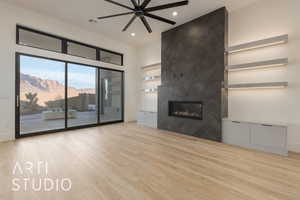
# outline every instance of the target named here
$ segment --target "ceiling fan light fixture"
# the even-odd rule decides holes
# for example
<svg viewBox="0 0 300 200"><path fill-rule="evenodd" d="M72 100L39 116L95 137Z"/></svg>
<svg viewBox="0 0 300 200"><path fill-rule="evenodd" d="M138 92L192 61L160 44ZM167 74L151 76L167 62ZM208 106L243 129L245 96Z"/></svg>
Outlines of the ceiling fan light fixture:
<svg viewBox="0 0 300 200"><path fill-rule="evenodd" d="M132 34L131 32L131 36L134 37L137 35L133 32Z"/></svg>
<svg viewBox="0 0 300 200"><path fill-rule="evenodd" d="M176 23L176 22L150 13L155 11L168 9L178 7L184 6L189 4L188 0L165 4L157 6L152 7L148 7L148 6L152 0L130 0L133 7L130 7L114 0L103 0L105 1L118 6L125 8L131 12L122 13L106 16L99 17L97 18L98 20L103 19L128 15L134 14L130 20L127 25L123 28L123 32L127 30L136 19L137 18L139 18L142 22L149 33L152 33L152 30L146 18L150 18L166 23L173 25L177 24ZM174 18L175 17L179 14L175 10L172 14ZM135 34L131 34L131 36L135 36Z"/></svg>

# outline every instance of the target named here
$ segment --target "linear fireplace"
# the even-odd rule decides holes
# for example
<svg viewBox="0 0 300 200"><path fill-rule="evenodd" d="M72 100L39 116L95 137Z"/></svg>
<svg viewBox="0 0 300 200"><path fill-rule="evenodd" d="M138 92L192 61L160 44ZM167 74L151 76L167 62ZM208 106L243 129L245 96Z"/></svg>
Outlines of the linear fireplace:
<svg viewBox="0 0 300 200"><path fill-rule="evenodd" d="M190 101L169 101L169 116L179 117L184 118L189 118L193 119L202 120L203 118L203 106L202 102L198 101L197 102L193 101L194 102Z"/></svg>

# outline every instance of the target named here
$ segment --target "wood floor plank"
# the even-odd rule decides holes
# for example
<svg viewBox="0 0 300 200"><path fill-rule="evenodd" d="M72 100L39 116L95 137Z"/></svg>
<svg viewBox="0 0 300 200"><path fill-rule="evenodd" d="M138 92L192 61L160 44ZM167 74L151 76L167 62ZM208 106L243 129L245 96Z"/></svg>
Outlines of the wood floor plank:
<svg viewBox="0 0 300 200"><path fill-rule="evenodd" d="M11 200L59 199L72 200L83 199L118 200L248 200L300 200L300 155L292 152L290 157L283 157L272 154L250 150L187 136L171 132L148 128L139 126L133 123L125 123L72 131L67 132L21 139L13 142L0 143L0 199ZM41 192L34 192L30 187L28 192L21 191L17 192L12 191L12 179L25 177L34 180L45 177L54 179L61 178L70 178L72 182L72 189L68 192L59 191ZM35 163L39 161L47 161L49 171L46 177L44 174L37 174L37 167L35 166L32 173L26 170L22 175L11 173L16 163L24 163L29 161Z"/></svg>

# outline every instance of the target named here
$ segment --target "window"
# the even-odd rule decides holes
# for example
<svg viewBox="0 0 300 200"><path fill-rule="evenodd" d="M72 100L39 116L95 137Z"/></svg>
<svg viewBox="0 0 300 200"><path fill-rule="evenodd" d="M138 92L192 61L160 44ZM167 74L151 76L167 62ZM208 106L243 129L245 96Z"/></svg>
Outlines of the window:
<svg viewBox="0 0 300 200"><path fill-rule="evenodd" d="M19 29L18 36L19 39L18 44L22 44L21 45L33 47L48 50L58 52L62 52L62 40L58 39L54 37L49 36L42 34L30 31L23 29Z"/></svg>
<svg viewBox="0 0 300 200"><path fill-rule="evenodd" d="M100 121L106 123L104 122L118 121L122 120L123 116L122 117L123 110L122 112L123 107L122 98L122 88L123 76L121 72L104 69L100 69L100 92L101 102L100 117Z"/></svg>
<svg viewBox="0 0 300 200"><path fill-rule="evenodd" d="M16 66L16 137L26 136L39 133L52 132L74 128L98 125L105 123L123 122L123 72L116 70L81 64L65 61L17 53Z"/></svg>
<svg viewBox="0 0 300 200"><path fill-rule="evenodd" d="M97 52L96 48L93 48L83 45L72 42L67 42L67 53L71 55L82 57L89 59L96 60L96 56Z"/></svg>
<svg viewBox="0 0 300 200"><path fill-rule="evenodd" d="M21 135L44 131L61 129L65 128L65 63L63 62L56 61L27 56L20 56L19 66L20 74L19 73L20 80L19 84L20 92L19 90L20 120L20 133Z"/></svg>
<svg viewBox="0 0 300 200"><path fill-rule="evenodd" d="M104 49L97 47L93 47L93 45L85 44L75 41L61 37L38 31L32 29L17 25L17 44L47 50L62 53L94 60L102 61L103 62L123 66L123 54Z"/></svg>
<svg viewBox="0 0 300 200"><path fill-rule="evenodd" d="M97 68L83 65L73 64L68 64L68 123L68 127L80 126L84 125L93 124L97 124L98 120L97 113L98 107L98 103L97 98L98 100L97 83Z"/></svg>
<svg viewBox="0 0 300 200"><path fill-rule="evenodd" d="M109 63L122 66L123 64L123 58L121 54L114 53L103 50L101 50L100 53L100 61L107 63Z"/></svg>

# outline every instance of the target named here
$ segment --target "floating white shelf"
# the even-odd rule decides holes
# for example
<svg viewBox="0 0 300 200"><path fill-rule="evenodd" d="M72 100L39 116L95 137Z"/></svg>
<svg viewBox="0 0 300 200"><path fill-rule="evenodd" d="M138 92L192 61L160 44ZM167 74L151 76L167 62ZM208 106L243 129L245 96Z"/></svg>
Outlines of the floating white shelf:
<svg viewBox="0 0 300 200"><path fill-rule="evenodd" d="M283 44L288 42L288 35L286 34L287 35L283 35L275 37L265 39L242 44L229 47L226 51L229 53L233 53L238 52L250 50L264 47L276 45Z"/></svg>
<svg viewBox="0 0 300 200"><path fill-rule="evenodd" d="M160 70L161 68L161 63L154 63L156 64L149 65L142 67L142 70L147 71Z"/></svg>
<svg viewBox="0 0 300 200"><path fill-rule="evenodd" d="M288 87L288 82L268 82L266 83L252 83L236 84L232 84L227 86L226 88L231 89L267 89L284 88Z"/></svg>
<svg viewBox="0 0 300 200"><path fill-rule="evenodd" d="M142 80L147 81L156 81L160 80L161 76L157 75L158 76L148 76L144 77L144 79Z"/></svg>
<svg viewBox="0 0 300 200"><path fill-rule="evenodd" d="M149 93L154 93L158 91L158 88L146 88L142 90L142 92Z"/></svg>
<svg viewBox="0 0 300 200"><path fill-rule="evenodd" d="M157 113L157 111L144 110L140 110L139 112L146 113Z"/></svg>
<svg viewBox="0 0 300 200"><path fill-rule="evenodd" d="M249 70L255 69L266 68L282 66L286 66L288 63L288 58L281 58L283 59L279 59L264 61L257 62L242 64L236 65L232 65L226 66L226 70L231 71Z"/></svg>

